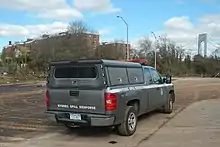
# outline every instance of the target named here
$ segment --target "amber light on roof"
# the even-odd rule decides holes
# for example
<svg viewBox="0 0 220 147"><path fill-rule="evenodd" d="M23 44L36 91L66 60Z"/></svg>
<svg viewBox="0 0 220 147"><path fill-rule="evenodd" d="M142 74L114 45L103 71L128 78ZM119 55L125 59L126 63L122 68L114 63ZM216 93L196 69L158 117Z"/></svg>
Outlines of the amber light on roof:
<svg viewBox="0 0 220 147"><path fill-rule="evenodd" d="M149 64L148 60L144 59L134 59L130 60L123 60L126 62L134 62L139 63L143 65L149 65Z"/></svg>

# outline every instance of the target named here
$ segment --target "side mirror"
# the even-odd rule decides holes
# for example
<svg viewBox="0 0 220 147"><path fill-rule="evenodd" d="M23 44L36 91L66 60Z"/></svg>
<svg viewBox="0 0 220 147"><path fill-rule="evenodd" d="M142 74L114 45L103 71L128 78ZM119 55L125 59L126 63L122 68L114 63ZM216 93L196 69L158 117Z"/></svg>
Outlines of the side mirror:
<svg viewBox="0 0 220 147"><path fill-rule="evenodd" d="M158 83L161 84L167 83L166 82L166 77L161 77L161 78Z"/></svg>
<svg viewBox="0 0 220 147"><path fill-rule="evenodd" d="M167 75L166 78L166 82L164 83L170 84L172 81L171 76Z"/></svg>
<svg viewBox="0 0 220 147"><path fill-rule="evenodd" d="M166 81L166 77L163 78L163 83L166 83L167 79Z"/></svg>

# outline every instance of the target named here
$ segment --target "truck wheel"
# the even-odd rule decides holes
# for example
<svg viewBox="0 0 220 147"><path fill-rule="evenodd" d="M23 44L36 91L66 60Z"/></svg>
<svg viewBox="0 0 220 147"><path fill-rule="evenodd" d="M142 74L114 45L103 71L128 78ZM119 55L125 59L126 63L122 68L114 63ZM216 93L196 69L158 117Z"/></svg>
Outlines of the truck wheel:
<svg viewBox="0 0 220 147"><path fill-rule="evenodd" d="M163 113L170 114L173 112L174 96L175 96L173 92L172 91L169 95L168 101L167 102L163 107Z"/></svg>
<svg viewBox="0 0 220 147"><path fill-rule="evenodd" d="M118 133L123 136L130 136L134 134L136 130L137 126L137 112L133 106L128 106L126 109L124 118L122 123L118 126L117 127Z"/></svg>

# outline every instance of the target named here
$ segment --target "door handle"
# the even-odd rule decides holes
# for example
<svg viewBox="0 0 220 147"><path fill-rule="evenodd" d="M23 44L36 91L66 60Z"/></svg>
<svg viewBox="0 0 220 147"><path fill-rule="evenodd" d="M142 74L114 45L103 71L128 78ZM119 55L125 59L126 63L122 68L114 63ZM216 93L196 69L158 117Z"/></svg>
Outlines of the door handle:
<svg viewBox="0 0 220 147"><path fill-rule="evenodd" d="M156 90L160 90L159 86L158 88L157 86Z"/></svg>

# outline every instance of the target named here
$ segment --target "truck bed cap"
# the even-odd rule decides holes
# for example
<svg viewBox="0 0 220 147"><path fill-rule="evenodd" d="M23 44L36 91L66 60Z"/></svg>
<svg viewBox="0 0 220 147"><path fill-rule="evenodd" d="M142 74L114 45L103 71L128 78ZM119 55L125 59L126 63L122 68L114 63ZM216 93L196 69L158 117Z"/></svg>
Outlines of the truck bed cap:
<svg viewBox="0 0 220 147"><path fill-rule="evenodd" d="M134 67L141 67L141 64L136 62L128 62L124 61L112 60L107 60L101 59L99 60L74 60L76 61L72 60L74 61L69 60L59 61L54 61L49 64L52 66L60 65L75 64L85 63L98 64L102 64L108 66L119 66Z"/></svg>

